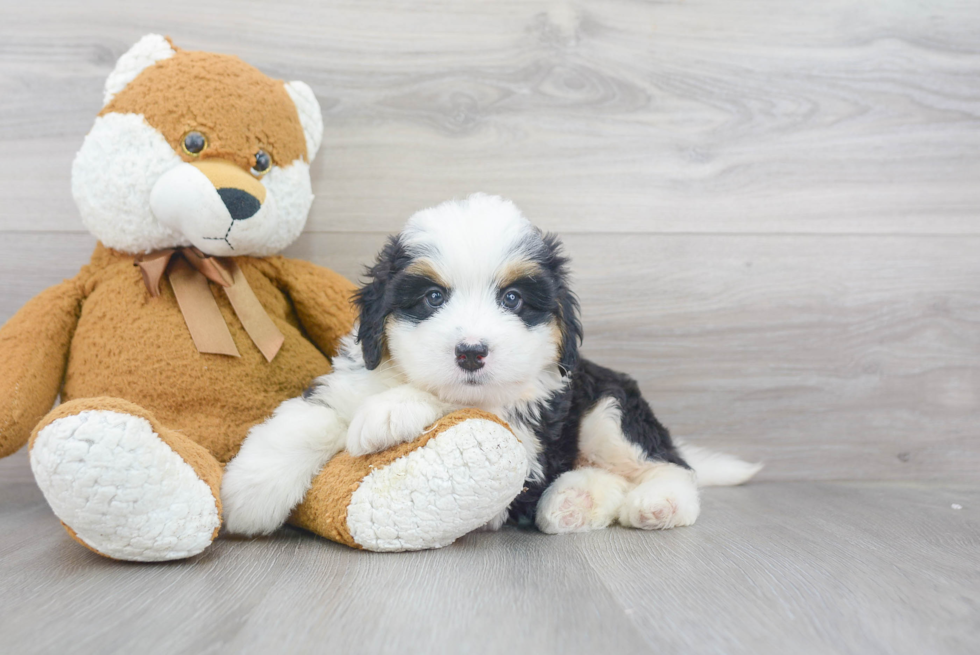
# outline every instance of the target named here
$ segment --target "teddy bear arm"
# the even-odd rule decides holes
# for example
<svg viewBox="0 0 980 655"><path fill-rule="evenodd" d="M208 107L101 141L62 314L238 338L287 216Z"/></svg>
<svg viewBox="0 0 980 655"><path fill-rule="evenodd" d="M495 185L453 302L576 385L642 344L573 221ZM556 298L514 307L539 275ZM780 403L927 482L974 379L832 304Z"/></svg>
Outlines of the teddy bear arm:
<svg viewBox="0 0 980 655"><path fill-rule="evenodd" d="M351 299L355 290L355 285L342 276L328 269L304 261L279 258L279 281L284 291L289 295L303 328L321 352L332 358L337 352L340 340L351 331L356 320L356 313L351 303Z"/></svg>
<svg viewBox="0 0 980 655"><path fill-rule="evenodd" d="M25 304L0 330L0 457L4 457L17 451L28 439L33 428L52 407L61 389L66 368L70 343L79 318L84 292L81 284L76 280L67 280L44 291Z"/></svg>

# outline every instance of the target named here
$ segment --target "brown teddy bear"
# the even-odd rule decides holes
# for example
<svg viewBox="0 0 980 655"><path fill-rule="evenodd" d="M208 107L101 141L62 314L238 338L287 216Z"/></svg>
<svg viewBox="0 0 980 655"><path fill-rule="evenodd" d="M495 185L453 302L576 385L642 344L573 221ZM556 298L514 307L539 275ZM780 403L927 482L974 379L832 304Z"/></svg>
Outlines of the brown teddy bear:
<svg viewBox="0 0 980 655"><path fill-rule="evenodd" d="M48 502L71 536L97 553L116 559L147 561L187 558L204 550L217 535L221 521L220 486L223 465L234 456L250 428L268 417L281 402L300 394L311 380L330 371L330 358L355 321L349 300L354 286L335 272L275 254L300 236L312 201L309 165L321 142L322 120L317 100L307 84L272 79L233 56L180 50L164 37L149 34L122 56L106 82L104 106L73 163L72 188L84 224L100 240L90 262L77 275L31 299L0 331L0 456L10 455L29 440L31 468ZM401 550L441 546L487 522L508 505L521 488L525 467L521 461L426 457L427 451L508 450L523 458L523 448L499 420L474 410L446 417L417 441L361 460L342 454L325 466L292 522L347 545L378 550ZM454 481L449 487L426 484L433 476ZM351 534L347 518L357 513L357 534ZM468 498L463 509L453 499L461 493Z"/></svg>

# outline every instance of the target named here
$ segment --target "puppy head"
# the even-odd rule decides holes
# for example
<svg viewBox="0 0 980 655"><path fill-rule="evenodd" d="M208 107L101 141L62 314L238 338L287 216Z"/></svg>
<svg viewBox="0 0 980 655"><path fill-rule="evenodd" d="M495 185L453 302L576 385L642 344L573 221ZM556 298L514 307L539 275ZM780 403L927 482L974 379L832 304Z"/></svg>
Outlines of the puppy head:
<svg viewBox="0 0 980 655"><path fill-rule="evenodd" d="M194 245L209 255L267 255L281 250L300 235L312 202L309 166L322 138L322 122L319 106L310 88L301 82L274 80L234 56L181 50L159 35L146 35L120 58L105 84L104 106L73 163L72 191L86 227L108 247L135 254L168 247Z"/></svg>
<svg viewBox="0 0 980 655"><path fill-rule="evenodd" d="M387 354L412 382L449 402L478 405L511 405L522 400L537 400L560 386L563 374L575 367L581 332L577 301L568 286L567 262L557 236L543 234L524 217L514 204L498 197L476 194L463 201L451 201L415 214L400 235L391 238L368 273L368 279L355 298L360 310L359 339L368 368L376 368Z"/></svg>

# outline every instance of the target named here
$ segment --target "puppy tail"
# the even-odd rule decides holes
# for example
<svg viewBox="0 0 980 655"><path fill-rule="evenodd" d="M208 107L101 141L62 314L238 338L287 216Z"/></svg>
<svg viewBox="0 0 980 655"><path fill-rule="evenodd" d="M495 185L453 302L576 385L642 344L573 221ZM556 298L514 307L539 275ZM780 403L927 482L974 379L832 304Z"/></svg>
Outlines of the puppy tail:
<svg viewBox="0 0 980 655"><path fill-rule="evenodd" d="M733 486L742 484L748 481L763 467L763 463L750 463L727 454L714 451L678 441L676 445L680 456L696 471L699 487L718 486Z"/></svg>

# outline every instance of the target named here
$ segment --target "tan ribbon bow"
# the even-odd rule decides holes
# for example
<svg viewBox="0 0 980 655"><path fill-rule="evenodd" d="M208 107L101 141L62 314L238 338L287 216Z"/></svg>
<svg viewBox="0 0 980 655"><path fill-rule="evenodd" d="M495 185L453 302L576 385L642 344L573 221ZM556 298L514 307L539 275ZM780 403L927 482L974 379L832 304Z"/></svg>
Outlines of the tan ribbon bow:
<svg viewBox="0 0 980 655"><path fill-rule="evenodd" d="M160 297L160 281L166 273L197 351L205 353L240 356L208 283L209 280L222 287L243 327L268 362L272 361L284 342L284 337L269 316L254 293L241 270L233 259L212 257L193 247L165 249L136 257L135 264L139 266L145 284L152 297Z"/></svg>

